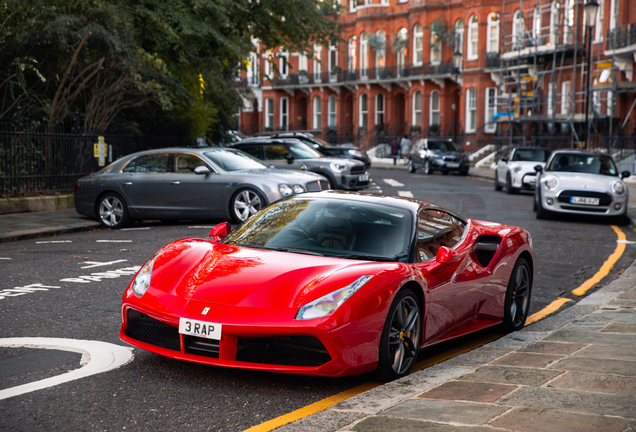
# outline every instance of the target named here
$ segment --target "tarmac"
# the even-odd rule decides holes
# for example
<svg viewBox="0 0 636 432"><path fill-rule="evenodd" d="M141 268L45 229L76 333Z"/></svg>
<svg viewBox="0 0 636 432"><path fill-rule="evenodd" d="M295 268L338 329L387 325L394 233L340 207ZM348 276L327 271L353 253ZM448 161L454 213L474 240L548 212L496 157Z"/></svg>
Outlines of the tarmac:
<svg viewBox="0 0 636 432"><path fill-rule="evenodd" d="M636 430L636 262L617 279L584 298L571 307L467 352L422 369L402 379L373 388L316 413L276 429L280 432L375 431L430 431L439 432L548 431L607 432ZM0 215L0 242L5 242L98 229L101 224L77 214L73 208L67 210L21 213ZM470 176L492 178L493 170L472 168ZM406 169L404 165L374 162L373 168ZM630 199L630 208L636 207L636 190L632 190L635 202ZM270 430L265 423L259 430Z"/></svg>

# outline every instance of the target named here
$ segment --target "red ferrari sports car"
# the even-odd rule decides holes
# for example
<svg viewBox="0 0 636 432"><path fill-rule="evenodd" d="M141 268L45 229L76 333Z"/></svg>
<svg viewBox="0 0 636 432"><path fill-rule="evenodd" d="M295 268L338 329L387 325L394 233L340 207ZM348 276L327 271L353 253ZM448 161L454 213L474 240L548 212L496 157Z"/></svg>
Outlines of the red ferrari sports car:
<svg viewBox="0 0 636 432"><path fill-rule="evenodd" d="M523 328L529 309L533 277L533 255L531 235L521 228L463 218L434 204L407 198L347 192L329 191L297 195L274 203L233 230L224 222L211 231L212 240L184 239L168 244L151 257L143 266L123 293L121 339L135 346L173 358L219 366L301 374L339 376L373 372L378 379L389 381L409 374L421 348L502 323L509 332Z"/></svg>

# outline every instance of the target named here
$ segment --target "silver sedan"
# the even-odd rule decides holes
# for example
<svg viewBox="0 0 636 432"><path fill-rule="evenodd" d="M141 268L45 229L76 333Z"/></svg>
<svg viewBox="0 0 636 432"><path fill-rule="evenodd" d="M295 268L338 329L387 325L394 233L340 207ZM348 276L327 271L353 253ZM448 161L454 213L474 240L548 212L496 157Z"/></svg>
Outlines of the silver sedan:
<svg viewBox="0 0 636 432"><path fill-rule="evenodd" d="M75 207L77 212L91 218L99 219L104 226L110 228L121 228L132 220L151 219L233 219L240 223L262 208L284 197L304 192L328 189L328 181L322 176L307 172L297 172L275 169L250 155L235 149L209 148L173 148L152 150L131 154L88 176L79 179L75 187Z"/></svg>

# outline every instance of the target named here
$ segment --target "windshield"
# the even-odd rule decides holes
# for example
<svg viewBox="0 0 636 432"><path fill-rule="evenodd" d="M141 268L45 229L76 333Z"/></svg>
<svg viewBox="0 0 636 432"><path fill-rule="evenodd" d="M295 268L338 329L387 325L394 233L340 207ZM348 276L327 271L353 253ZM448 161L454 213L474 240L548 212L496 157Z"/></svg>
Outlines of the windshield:
<svg viewBox="0 0 636 432"><path fill-rule="evenodd" d="M365 259L383 261L407 261L408 250L411 227L411 217L409 212L402 209L380 205L322 198L309 198L297 197L281 201L249 219L224 239L223 243L240 246L297 252L354 259Z"/></svg>
<svg viewBox="0 0 636 432"><path fill-rule="evenodd" d="M609 156L592 154L568 153L559 153L553 158L546 170L547 171L571 172L597 174L616 176L619 174L613 161Z"/></svg>
<svg viewBox="0 0 636 432"><path fill-rule="evenodd" d="M526 161L545 162L550 154L548 150L542 149L525 148L523 149L517 149L514 154L513 161Z"/></svg>
<svg viewBox="0 0 636 432"><path fill-rule="evenodd" d="M217 166L226 171L234 171L252 169L262 169L269 168L269 166L256 158L244 152L238 150L224 149L217 150L204 152L205 156L214 162Z"/></svg>
<svg viewBox="0 0 636 432"><path fill-rule="evenodd" d="M429 140L427 144L429 150L452 151L461 151L461 149L458 145L451 141L433 141Z"/></svg>
<svg viewBox="0 0 636 432"><path fill-rule="evenodd" d="M319 152L308 145L304 143L298 142L286 142L289 148L294 157L295 158L300 159L319 158L324 156Z"/></svg>
<svg viewBox="0 0 636 432"><path fill-rule="evenodd" d="M320 138L314 138L314 140L318 142L322 145L326 147L335 147L335 145L328 142Z"/></svg>

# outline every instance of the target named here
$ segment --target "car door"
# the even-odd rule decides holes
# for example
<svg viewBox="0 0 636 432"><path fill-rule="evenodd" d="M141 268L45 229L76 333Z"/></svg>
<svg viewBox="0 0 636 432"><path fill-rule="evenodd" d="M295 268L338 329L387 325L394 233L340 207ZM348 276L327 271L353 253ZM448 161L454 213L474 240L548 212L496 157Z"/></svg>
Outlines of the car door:
<svg viewBox="0 0 636 432"><path fill-rule="evenodd" d="M130 212L136 212L141 215L160 217L170 213L170 207L166 200L172 161L172 153L155 153L142 155L130 161L123 169L120 178L120 186L129 203Z"/></svg>
<svg viewBox="0 0 636 432"><path fill-rule="evenodd" d="M169 211L171 215L186 217L191 216L199 218L220 213L219 182L220 178L216 170L195 154L184 152L174 152L173 157L173 167L168 184L166 196L166 200L169 206ZM199 166L204 166L210 170L210 174L197 174L193 171Z"/></svg>
<svg viewBox="0 0 636 432"><path fill-rule="evenodd" d="M414 164L418 166L423 166L423 161L422 154L425 150L426 146L426 139L422 139L417 141L411 150L410 155Z"/></svg>
<svg viewBox="0 0 636 432"><path fill-rule="evenodd" d="M506 152L498 162L496 169L497 179L502 183L506 181L508 170L508 164L512 159L515 148L510 148Z"/></svg>
<svg viewBox="0 0 636 432"><path fill-rule="evenodd" d="M416 268L425 274L428 285L429 298L424 329L424 341L428 341L441 337L446 333L473 319L483 291L482 271L474 266L470 256L471 240L465 239L467 224L448 213L435 209L421 211L418 220L418 231L416 247ZM454 256L453 261L447 264L437 262L435 258L440 247L451 247Z"/></svg>

